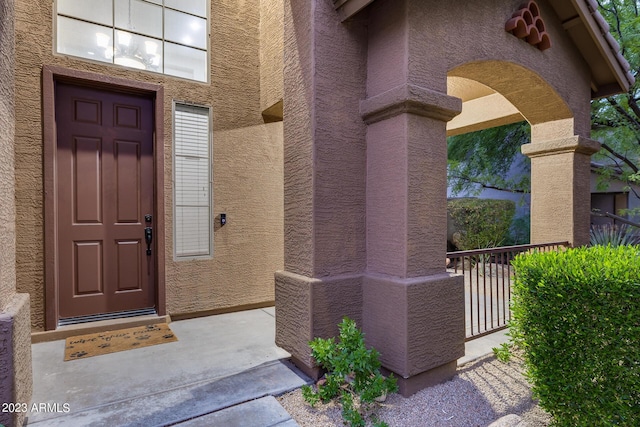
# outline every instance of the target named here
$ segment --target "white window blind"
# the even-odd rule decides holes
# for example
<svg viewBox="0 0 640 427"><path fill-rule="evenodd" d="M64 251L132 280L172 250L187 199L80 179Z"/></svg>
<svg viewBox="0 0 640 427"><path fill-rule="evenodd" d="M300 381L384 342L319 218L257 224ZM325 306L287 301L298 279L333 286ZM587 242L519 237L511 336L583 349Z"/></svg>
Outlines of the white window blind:
<svg viewBox="0 0 640 427"><path fill-rule="evenodd" d="M175 103L174 132L174 207L175 251L176 257L210 256L212 252L211 233L212 226L211 203L211 167L210 144L210 117L209 108Z"/></svg>

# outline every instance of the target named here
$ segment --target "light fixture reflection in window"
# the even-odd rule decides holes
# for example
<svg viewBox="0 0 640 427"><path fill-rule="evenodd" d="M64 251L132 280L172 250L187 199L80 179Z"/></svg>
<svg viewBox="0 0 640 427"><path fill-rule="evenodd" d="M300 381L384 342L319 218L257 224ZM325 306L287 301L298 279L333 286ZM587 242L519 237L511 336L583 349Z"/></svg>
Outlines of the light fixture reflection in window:
<svg viewBox="0 0 640 427"><path fill-rule="evenodd" d="M121 30L117 30L115 38L117 44L112 45L110 36L101 32L96 32L96 44L99 48L104 49L104 57L115 64L137 69L161 72L162 51L160 51L158 42L153 40L146 40L142 37L133 35Z"/></svg>
<svg viewBox="0 0 640 427"><path fill-rule="evenodd" d="M110 37L106 34L102 33L98 32L100 33L96 33L96 42L97 46L103 48L107 48L110 44Z"/></svg>
<svg viewBox="0 0 640 427"><path fill-rule="evenodd" d="M156 55L158 46L157 43L150 41L145 41L145 49L147 54L152 55Z"/></svg>
<svg viewBox="0 0 640 427"><path fill-rule="evenodd" d="M125 46L125 47L129 46L129 45L131 41L131 35L128 33L120 31L118 31L118 43Z"/></svg>

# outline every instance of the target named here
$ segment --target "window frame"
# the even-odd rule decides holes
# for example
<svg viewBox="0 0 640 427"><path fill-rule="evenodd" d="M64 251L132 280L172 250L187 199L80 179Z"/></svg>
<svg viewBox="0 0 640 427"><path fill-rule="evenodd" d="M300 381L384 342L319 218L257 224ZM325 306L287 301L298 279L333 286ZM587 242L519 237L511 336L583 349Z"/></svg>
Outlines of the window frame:
<svg viewBox="0 0 640 427"><path fill-rule="evenodd" d="M214 229L215 223L214 219L213 190L213 122L212 106L208 105L178 100L173 100L172 105L172 173L173 218L172 222L173 230L173 249L172 249L174 261L183 261L207 259L212 259L214 254ZM178 244L177 210L178 206L177 200L176 169L176 159L181 156L177 154L176 119L176 112L181 106L200 108L208 111L207 117L208 129L208 160L209 186L208 203L209 213L208 217L209 229L209 252L206 254L178 254Z"/></svg>
<svg viewBox="0 0 640 427"><path fill-rule="evenodd" d="M206 6L206 17L204 17L185 11L166 6L164 0L159 0L160 5L152 0L140 0L140 1L160 7L162 11L162 37L158 38L124 28L120 28L116 26L116 0L112 0L112 15L111 19L112 23L110 27L98 22L76 17L71 15L58 13L58 4L59 0L54 0L52 17L53 23L53 41L52 46L54 55L75 58L81 60L103 65L156 74L202 84L210 84L211 76L211 34L210 30L211 14L211 0L205 0ZM58 37L60 31L58 27L58 17L62 17L86 24L97 25L111 30L111 39L115 39L117 31L123 31L133 35L155 40L159 42L162 47L162 71L156 71L149 69L140 69L115 63L115 54L110 62L92 58L87 56L78 56L71 53L62 52L58 50ZM169 10L193 16L205 20L206 29L205 34L206 48L204 49L171 40L165 38L165 10ZM165 73L166 62L165 61L165 46L167 43L177 46L191 49L205 53L204 76L203 80Z"/></svg>

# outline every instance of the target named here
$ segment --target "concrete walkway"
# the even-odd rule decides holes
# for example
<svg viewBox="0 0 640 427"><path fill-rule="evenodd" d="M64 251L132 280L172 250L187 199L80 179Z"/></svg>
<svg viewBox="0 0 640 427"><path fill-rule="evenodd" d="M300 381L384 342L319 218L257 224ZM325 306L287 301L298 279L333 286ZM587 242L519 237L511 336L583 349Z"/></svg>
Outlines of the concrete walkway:
<svg viewBox="0 0 640 427"><path fill-rule="evenodd" d="M186 427L211 426L293 427L297 425L274 397L302 386L311 380L287 362L289 354L275 345L275 312L274 307L173 322L169 325L179 340L175 342L84 359L63 362L64 340L33 344L34 387L33 404L47 404L42 412L30 412L27 425L36 427L63 426L182 426ZM459 365L491 352L491 348L505 341L504 332L467 343L467 354Z"/></svg>

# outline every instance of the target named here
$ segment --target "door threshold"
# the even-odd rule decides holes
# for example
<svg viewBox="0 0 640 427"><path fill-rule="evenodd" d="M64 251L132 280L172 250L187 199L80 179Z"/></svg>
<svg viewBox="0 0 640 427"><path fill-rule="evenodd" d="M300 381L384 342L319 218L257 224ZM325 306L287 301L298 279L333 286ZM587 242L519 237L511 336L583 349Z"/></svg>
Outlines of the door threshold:
<svg viewBox="0 0 640 427"><path fill-rule="evenodd" d="M146 308L148 309L143 309L106 313L72 317L59 319L58 323L58 327L105 320L110 320L124 318L135 317L147 315L157 315L155 308Z"/></svg>
<svg viewBox="0 0 640 427"><path fill-rule="evenodd" d="M159 323L170 323L171 319L169 315L160 316L155 314L141 315L135 317L113 318L69 325L65 326L59 326L56 330L31 333L31 340L32 344L51 341L61 340L73 336L110 331Z"/></svg>

